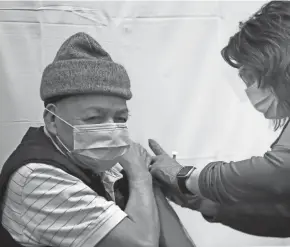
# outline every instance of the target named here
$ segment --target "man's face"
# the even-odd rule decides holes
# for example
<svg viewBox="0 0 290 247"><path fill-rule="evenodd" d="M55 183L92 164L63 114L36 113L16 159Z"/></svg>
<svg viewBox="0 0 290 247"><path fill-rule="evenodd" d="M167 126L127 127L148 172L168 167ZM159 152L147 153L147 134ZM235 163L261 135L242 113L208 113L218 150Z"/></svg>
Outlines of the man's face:
<svg viewBox="0 0 290 247"><path fill-rule="evenodd" d="M55 114L66 121L72 125L98 124L109 123L123 123L127 122L128 118L128 109L126 104L126 100L119 97L114 96L96 95L80 95L78 96L73 96L65 99L57 103L55 111ZM73 146L74 142L73 137L73 128L57 118L54 118L55 123L57 135L66 146L69 150L73 150ZM110 168L117 163L114 159L113 161L106 161L101 164L97 164L97 166L102 166L102 170L106 170Z"/></svg>

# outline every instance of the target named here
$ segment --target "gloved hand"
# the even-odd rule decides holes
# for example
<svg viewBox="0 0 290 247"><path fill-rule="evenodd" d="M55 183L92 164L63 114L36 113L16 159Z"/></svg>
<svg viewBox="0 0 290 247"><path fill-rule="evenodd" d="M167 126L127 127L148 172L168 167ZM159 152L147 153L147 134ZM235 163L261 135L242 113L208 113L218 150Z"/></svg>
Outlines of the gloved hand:
<svg viewBox="0 0 290 247"><path fill-rule="evenodd" d="M155 140L149 139L149 146L153 152L156 156L151 158L151 162L150 171L154 178L155 178L162 183L162 185L174 190L179 190L179 189L177 181L177 175L182 168L183 166L169 156Z"/></svg>
<svg viewBox="0 0 290 247"><path fill-rule="evenodd" d="M181 206L194 210L196 210L207 216L214 216L218 212L220 205L208 199L199 196L194 194L190 195L186 195L181 192L178 185L177 180L177 175L180 170L183 166L169 156L155 140L149 139L149 146L156 156L151 158L151 162L150 171L152 175L155 179L164 194L168 199Z"/></svg>
<svg viewBox="0 0 290 247"><path fill-rule="evenodd" d="M179 189L177 179L177 175L183 166L179 164L176 160L172 159L155 140L149 139L149 146L153 152L156 156L151 158L151 162L150 171L153 177L157 180L162 191L166 197L175 203L183 207L187 207L195 210L199 209L203 199L197 195L184 195Z"/></svg>

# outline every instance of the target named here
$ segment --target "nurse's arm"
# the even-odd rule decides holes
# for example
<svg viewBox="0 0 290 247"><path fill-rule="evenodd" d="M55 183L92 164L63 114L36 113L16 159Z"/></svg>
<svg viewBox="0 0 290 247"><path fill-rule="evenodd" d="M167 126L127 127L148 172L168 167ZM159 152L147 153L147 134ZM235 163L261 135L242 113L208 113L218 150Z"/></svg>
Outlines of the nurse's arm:
<svg viewBox="0 0 290 247"><path fill-rule="evenodd" d="M265 203L274 201L283 202L290 198L290 126L288 121L276 142L271 146L271 150L265 153L263 157L253 157L246 160L235 162L222 162L224 161L213 162L209 164L199 172L198 170L194 171L186 183L188 189L194 194L198 194L205 198L224 205L230 205L241 202L246 203L264 202Z"/></svg>
<svg viewBox="0 0 290 247"><path fill-rule="evenodd" d="M290 231L289 224L290 226L289 207L288 210L288 214L285 210L285 205L243 205L229 207L225 206L220 206L219 210L213 214L203 214L203 216L208 222L215 223L220 223L231 228L247 234L266 237L275 237L286 238L290 237Z"/></svg>

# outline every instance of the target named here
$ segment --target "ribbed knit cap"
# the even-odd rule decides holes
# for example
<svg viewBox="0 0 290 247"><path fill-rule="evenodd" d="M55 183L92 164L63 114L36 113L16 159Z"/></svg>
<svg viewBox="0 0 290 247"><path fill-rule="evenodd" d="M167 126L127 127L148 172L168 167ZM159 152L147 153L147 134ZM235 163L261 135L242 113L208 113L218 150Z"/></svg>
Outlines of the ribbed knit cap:
<svg viewBox="0 0 290 247"><path fill-rule="evenodd" d="M132 96L130 89L130 80L126 71L122 65L115 63L107 52L103 49L99 43L86 33L80 32L67 39L61 46L53 62L46 67L42 76L40 91L41 99L46 102L54 98L61 98L67 96L82 94L91 94L95 93L99 94L114 95L129 100Z"/></svg>

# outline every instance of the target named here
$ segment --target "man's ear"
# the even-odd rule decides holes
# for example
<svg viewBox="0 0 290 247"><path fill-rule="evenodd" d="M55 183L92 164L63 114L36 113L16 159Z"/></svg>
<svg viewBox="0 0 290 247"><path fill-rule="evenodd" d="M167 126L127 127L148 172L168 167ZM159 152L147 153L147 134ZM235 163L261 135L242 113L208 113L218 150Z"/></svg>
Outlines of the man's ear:
<svg viewBox="0 0 290 247"><path fill-rule="evenodd" d="M57 133L56 125L55 120L56 118L54 114L56 110L56 106L53 104L48 104L45 109L43 115L44 122L48 132L51 134L56 135Z"/></svg>

